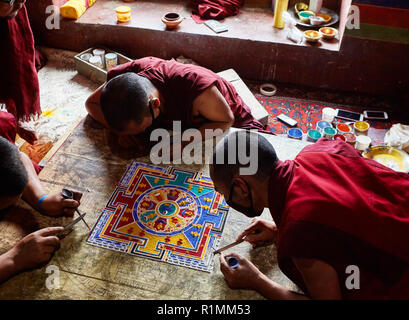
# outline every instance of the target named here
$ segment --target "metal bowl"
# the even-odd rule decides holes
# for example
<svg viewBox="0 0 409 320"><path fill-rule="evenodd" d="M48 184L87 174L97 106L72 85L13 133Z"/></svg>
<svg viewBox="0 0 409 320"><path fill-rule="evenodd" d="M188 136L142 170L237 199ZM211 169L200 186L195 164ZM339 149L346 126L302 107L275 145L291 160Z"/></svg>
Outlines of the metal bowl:
<svg viewBox="0 0 409 320"><path fill-rule="evenodd" d="M363 156L366 158L372 159L391 169L395 171L402 172L409 172L409 154L399 149L393 147L383 146L376 146L370 148L363 153Z"/></svg>
<svg viewBox="0 0 409 320"><path fill-rule="evenodd" d="M303 3L297 3L294 8L296 13L300 13L298 12L308 10L309 6L307 4Z"/></svg>

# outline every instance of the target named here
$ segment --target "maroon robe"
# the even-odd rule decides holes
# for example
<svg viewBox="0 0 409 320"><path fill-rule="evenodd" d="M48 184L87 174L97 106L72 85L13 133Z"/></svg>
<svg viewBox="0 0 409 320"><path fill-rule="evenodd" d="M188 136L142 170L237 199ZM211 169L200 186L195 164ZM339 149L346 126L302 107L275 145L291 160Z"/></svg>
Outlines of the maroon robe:
<svg viewBox="0 0 409 320"><path fill-rule="evenodd" d="M0 111L0 136L8 140L12 143L14 144L17 133L17 124L14 116L8 112ZM41 167L36 163L32 161L34 167L37 174L41 171Z"/></svg>
<svg viewBox="0 0 409 320"><path fill-rule="evenodd" d="M221 20L229 16L237 15L239 13L239 9L243 4L244 0L189 0L194 7L191 15L193 19L196 23L202 23L206 20L211 19Z"/></svg>
<svg viewBox="0 0 409 320"><path fill-rule="evenodd" d="M196 98L213 84L217 87L230 107L235 118L234 127L248 129L255 129L265 132L262 124L252 116L249 108L240 97L231 83L206 68L189 64L182 64L173 60L164 60L153 57L146 57L119 66L109 71L107 77L107 81L118 75L128 72L134 72L149 79L165 98L166 119L164 125L170 127L173 121L177 120L181 121L184 128L199 127L206 119L193 117L192 112L193 103Z"/></svg>
<svg viewBox="0 0 409 320"><path fill-rule="evenodd" d="M269 189L269 208L278 227L277 246L277 256L280 269L308 295L308 291L302 277L293 263L291 258L303 258L319 260L331 265L337 272L343 299L409 299L409 175L405 173L398 173L372 160L364 158L352 147L342 141L329 141L321 138L317 143L304 148L294 161L279 162L278 166L270 178ZM350 265L358 266L360 273L360 290L347 289L346 282L349 275L345 269Z"/></svg>
<svg viewBox="0 0 409 320"><path fill-rule="evenodd" d="M0 55L1 66L2 70L0 74L0 103L5 103L8 111L14 115L19 120L29 120L33 116L41 115L39 88L39 84L35 64L35 58L34 41L25 6L23 6L17 14L15 18L11 19L0 18L0 42L1 46Z"/></svg>

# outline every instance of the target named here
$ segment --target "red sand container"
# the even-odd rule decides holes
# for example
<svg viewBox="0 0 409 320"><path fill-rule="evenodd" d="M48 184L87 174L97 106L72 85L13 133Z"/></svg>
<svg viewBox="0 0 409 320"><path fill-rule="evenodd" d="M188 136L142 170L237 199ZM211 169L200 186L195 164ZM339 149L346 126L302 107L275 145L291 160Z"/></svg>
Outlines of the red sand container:
<svg viewBox="0 0 409 320"><path fill-rule="evenodd" d="M334 137L334 140L341 140L345 142L346 142L346 138L345 136L340 134L336 134Z"/></svg>
<svg viewBox="0 0 409 320"><path fill-rule="evenodd" d="M345 137L347 143L354 147L355 147L356 140L356 136L352 133L346 133L342 135Z"/></svg>

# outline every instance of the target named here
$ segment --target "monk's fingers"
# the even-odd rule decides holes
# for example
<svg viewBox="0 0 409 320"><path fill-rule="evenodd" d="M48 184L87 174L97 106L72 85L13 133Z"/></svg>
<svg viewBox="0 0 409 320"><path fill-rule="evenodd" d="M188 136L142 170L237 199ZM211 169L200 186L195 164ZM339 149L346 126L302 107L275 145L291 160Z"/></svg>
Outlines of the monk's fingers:
<svg viewBox="0 0 409 320"><path fill-rule="evenodd" d="M46 227L48 228L41 229L37 231L36 231L39 235L44 237L56 235L64 230L64 228L62 227Z"/></svg>
<svg viewBox="0 0 409 320"><path fill-rule="evenodd" d="M225 257L222 253L219 258L220 264L220 268L223 274L225 274L231 271L230 270L230 269L226 260L225 261Z"/></svg>

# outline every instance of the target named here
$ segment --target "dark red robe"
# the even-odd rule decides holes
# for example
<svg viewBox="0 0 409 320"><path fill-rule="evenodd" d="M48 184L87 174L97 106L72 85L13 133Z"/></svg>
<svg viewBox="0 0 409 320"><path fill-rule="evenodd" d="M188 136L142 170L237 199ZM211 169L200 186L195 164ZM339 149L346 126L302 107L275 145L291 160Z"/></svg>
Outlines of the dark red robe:
<svg viewBox="0 0 409 320"><path fill-rule="evenodd" d="M364 158L352 147L342 141L329 141L321 138L316 144L305 147L293 161L280 161L270 180L269 193L269 208L278 227L277 248L278 263L281 270L306 293L309 293L302 278L291 258L304 258L320 260L330 265L337 271L343 299L409 299L409 174L396 172L372 160ZM351 290L347 288L346 283L348 276L345 269L350 265L356 265L360 271L360 290Z"/></svg>
<svg viewBox="0 0 409 320"><path fill-rule="evenodd" d="M194 8L191 14L193 20L197 23L202 23L206 20L211 19L221 20L229 16L237 15L239 13L239 9L243 4L244 0L192 0L190 1Z"/></svg>
<svg viewBox="0 0 409 320"><path fill-rule="evenodd" d="M17 133L17 124L14 116L8 112L0 111L0 137L2 137L8 140L12 143L14 144ZM37 174L41 171L41 167L36 163L32 161L34 167Z"/></svg>
<svg viewBox="0 0 409 320"><path fill-rule="evenodd" d="M39 88L39 84L35 64L35 58L34 41L25 6L23 5L14 19L0 19L0 60L1 64L0 79L0 103L5 103L8 111L14 115L19 120L29 120L33 116L41 115Z"/></svg>
<svg viewBox="0 0 409 320"><path fill-rule="evenodd" d="M147 57L124 64L112 69L108 72L107 81L118 75L128 72L134 72L149 79L161 93L164 97L165 103L166 115L165 126L171 126L172 122L176 120L180 120L184 128L198 127L206 120L202 118L196 118L192 116L193 101L208 88L214 84L225 98L231 109L235 117L235 121L233 127L248 129L256 129L264 132L264 126L257 120L253 117L249 108L240 97L231 83L206 68L189 64L184 64L171 60L164 60L153 57Z"/></svg>

